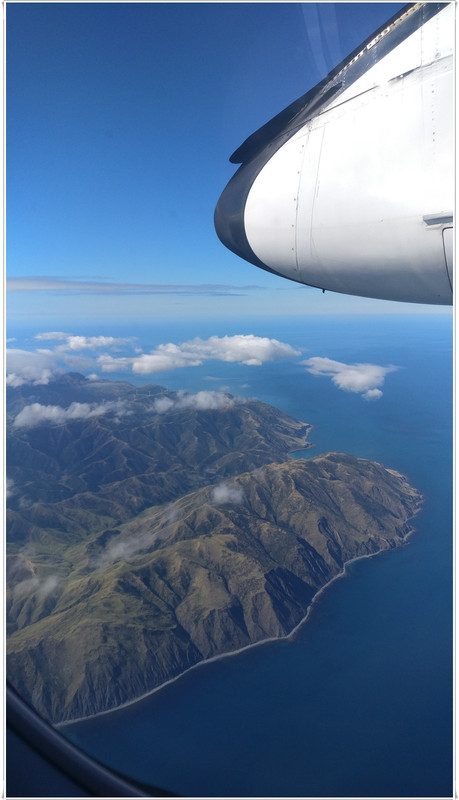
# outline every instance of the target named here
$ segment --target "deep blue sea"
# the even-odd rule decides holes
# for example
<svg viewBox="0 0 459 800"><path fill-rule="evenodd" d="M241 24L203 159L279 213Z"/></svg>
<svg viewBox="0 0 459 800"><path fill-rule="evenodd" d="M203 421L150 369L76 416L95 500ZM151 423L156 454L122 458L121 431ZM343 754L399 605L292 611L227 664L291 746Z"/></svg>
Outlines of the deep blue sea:
<svg viewBox="0 0 459 800"><path fill-rule="evenodd" d="M135 331L146 350L161 341L182 341L197 335L249 333L277 338L305 351L303 357L322 356L349 363L366 362L399 367L386 376L381 399L371 402L336 387L329 377L312 376L295 358L254 367L216 362L143 378L135 383L155 382L173 389L198 390L223 386L236 395L255 396L314 426L310 439L314 446L307 457L334 449L376 460L405 473L425 497L424 509L415 521L416 530L406 547L351 564L342 580L335 581L321 596L308 619L292 640L266 644L194 669L169 686L124 709L60 729L101 760L128 775L186 796L311 797L450 797L452 793L452 571L452 317L448 315L383 316L271 320L201 326L146 326ZM127 374L106 376L132 380Z"/></svg>

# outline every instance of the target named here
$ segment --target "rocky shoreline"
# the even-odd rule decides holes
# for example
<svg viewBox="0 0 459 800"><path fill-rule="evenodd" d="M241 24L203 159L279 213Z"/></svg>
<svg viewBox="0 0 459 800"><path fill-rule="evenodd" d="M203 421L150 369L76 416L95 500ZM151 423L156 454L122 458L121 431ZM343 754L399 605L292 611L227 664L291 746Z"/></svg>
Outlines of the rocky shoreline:
<svg viewBox="0 0 459 800"><path fill-rule="evenodd" d="M73 571L50 613L9 637L9 672L16 677L16 687L53 723L68 722L117 709L151 693L200 663L239 651L256 644L288 637L305 619L315 599L331 581L342 575L349 561L403 545L412 529L408 522L420 507L421 496L399 475L377 464L342 454L330 454L268 466L226 481L219 500L214 487L208 487L168 505L168 525L164 525L164 509L149 510L104 540L104 548L96 550L91 542L77 549L79 568Z"/></svg>
<svg viewBox="0 0 459 800"><path fill-rule="evenodd" d="M153 695L179 680L185 675L194 670L225 658L235 657L247 650L268 644L292 639L299 630L307 623L314 606L327 589L336 581L345 577L347 572L347 567L351 564L362 560L376 557L388 549L381 549L374 553L359 556L346 561L341 572L334 576L316 592L311 601L302 620L287 635L269 638L252 643L241 648L214 656L198 662L185 670L178 675L140 696L125 702L114 708L99 712L75 719L68 720L60 723L55 723L55 727L61 728L117 712L132 706ZM416 531L413 527L406 533L400 546L404 546L411 535Z"/></svg>

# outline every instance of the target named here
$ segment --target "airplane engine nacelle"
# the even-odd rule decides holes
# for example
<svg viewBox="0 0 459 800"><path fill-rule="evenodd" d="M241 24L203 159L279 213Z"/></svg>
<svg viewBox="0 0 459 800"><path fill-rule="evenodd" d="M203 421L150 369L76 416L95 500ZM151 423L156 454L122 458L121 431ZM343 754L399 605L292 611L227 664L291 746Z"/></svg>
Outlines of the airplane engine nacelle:
<svg viewBox="0 0 459 800"><path fill-rule="evenodd" d="M454 3L446 4L416 4L398 14L312 90L250 137L230 160L243 163L220 197L215 214L216 231L224 244L239 255L258 266L298 282L341 293L421 303L452 304L453 201L454 195L453 146L453 61Z"/></svg>

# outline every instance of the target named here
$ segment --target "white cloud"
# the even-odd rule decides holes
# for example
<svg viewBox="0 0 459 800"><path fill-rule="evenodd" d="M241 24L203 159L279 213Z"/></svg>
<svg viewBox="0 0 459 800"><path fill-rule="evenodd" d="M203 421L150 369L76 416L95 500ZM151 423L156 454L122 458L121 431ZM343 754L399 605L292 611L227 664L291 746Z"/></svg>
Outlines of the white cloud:
<svg viewBox="0 0 459 800"><path fill-rule="evenodd" d="M370 389L363 394L364 399L369 400L375 400L379 399L382 395L383 394L381 390L376 388L374 389Z"/></svg>
<svg viewBox="0 0 459 800"><path fill-rule="evenodd" d="M65 339L72 335L64 332L49 331L51 332L43 332L35 335L34 338L37 340L44 340L57 341Z"/></svg>
<svg viewBox="0 0 459 800"><path fill-rule="evenodd" d="M104 347L114 346L132 341L132 338L127 338L108 336L87 336L77 335L61 332L46 332L37 334L34 338L38 340L59 341L65 340L65 344L57 346L56 350L60 352L68 350L73 351L88 350L92 350Z"/></svg>
<svg viewBox="0 0 459 800"><path fill-rule="evenodd" d="M129 340L125 338L106 336L93 336L89 337L72 335L67 338L66 344L61 347L64 348L77 351L86 349L93 350L101 347L114 346L120 344L124 344Z"/></svg>
<svg viewBox="0 0 459 800"><path fill-rule="evenodd" d="M149 354L144 354L132 360L132 371L139 374L146 374L165 371L181 367L192 366L198 366L202 364L203 357L189 350L187 344L177 345L173 343L160 344L156 349Z"/></svg>
<svg viewBox="0 0 459 800"><path fill-rule="evenodd" d="M19 387L25 384L40 385L46 385L51 380L60 375L68 369L79 371L85 371L93 366L93 361L86 357L76 355L72 353L62 352L58 348L54 350L47 348L39 348L35 351L31 351L9 348L6 352L7 369L6 380L6 386Z"/></svg>
<svg viewBox="0 0 459 800"><path fill-rule="evenodd" d="M105 568L108 564L112 564L117 561L128 560L143 552L150 550L156 545L157 541L162 539L166 533L167 527L175 522L179 517L178 511L172 505L165 509L158 521L150 528L137 535L130 534L128 538L119 535L107 544L102 553L94 559L94 565L101 568Z"/></svg>
<svg viewBox="0 0 459 800"><path fill-rule="evenodd" d="M378 388L383 385L386 375L398 369L394 366L382 366L366 363L348 364L323 357L313 357L302 362L311 374L319 376L328 376L332 378L332 382L339 388L346 391L362 394L363 398L369 400L378 400L382 395L382 391Z"/></svg>
<svg viewBox="0 0 459 800"><path fill-rule="evenodd" d="M215 391L201 391L194 394L188 393L184 391L179 391L175 399L168 397L162 397L155 399L153 405L156 412L161 414L174 409L178 409L193 408L197 410L220 410L229 408L245 400L238 398L234 398L226 394Z"/></svg>
<svg viewBox="0 0 459 800"><path fill-rule="evenodd" d="M178 408L186 408L190 407L199 410L218 410L233 407L236 401L235 399L226 394L214 391L201 391L195 394L181 393L180 391L177 403Z"/></svg>
<svg viewBox="0 0 459 800"><path fill-rule="evenodd" d="M14 482L14 480L10 478L6 477L5 486L5 498L8 499L15 493Z"/></svg>
<svg viewBox="0 0 459 800"><path fill-rule="evenodd" d="M59 406L45 405L35 403L25 406L14 419L13 426L17 428L30 428L44 423L61 424L74 420L86 419L101 416L108 413L113 412L118 416L128 413L124 401L110 401L98 404L93 404L74 402L66 409Z"/></svg>
<svg viewBox="0 0 459 800"><path fill-rule="evenodd" d="M258 366L264 363L300 355L300 351L279 340L247 334L220 337L213 336L206 340L198 338L178 344L171 342L161 344L148 353L143 353L132 339L112 336L83 336L61 331L39 332L34 339L49 346L32 351L7 349L8 366L7 385L17 387L27 383L44 384L67 369L83 372L98 370L107 373L132 369L133 373L145 375L185 367L199 366L209 360L240 363L250 366ZM107 350L116 350L131 343L131 354L114 355ZM104 348L107 352L97 353L89 352Z"/></svg>
<svg viewBox="0 0 459 800"><path fill-rule="evenodd" d="M21 598L32 594L36 594L40 597L44 597L53 592L57 589L60 583L60 578L54 575L50 575L41 581L37 576L25 579L14 586L13 595L16 598Z"/></svg>
<svg viewBox="0 0 459 800"><path fill-rule="evenodd" d="M168 397L161 397L154 400L154 410L158 413L162 414L168 411L175 406L175 401Z"/></svg>
<svg viewBox="0 0 459 800"><path fill-rule="evenodd" d="M35 385L43 385L48 383L51 378L63 371L57 364L55 354L51 351L37 351L33 352L11 348L6 350L7 362L6 386L18 387L30 382Z"/></svg>
<svg viewBox="0 0 459 800"><path fill-rule="evenodd" d="M156 537L151 535L148 539L145 537L137 537L127 540L119 539L109 544L98 560L100 566L113 563L117 561L126 560L139 553L148 549L153 543Z"/></svg>
<svg viewBox="0 0 459 800"><path fill-rule="evenodd" d="M50 575L45 578L40 584L38 592L40 596L45 596L53 592L60 584L60 580L58 576L54 575Z"/></svg>
<svg viewBox="0 0 459 800"><path fill-rule="evenodd" d="M201 365L204 361L213 359L228 362L236 362L252 366L259 366L264 363L300 355L300 351L296 350L288 344L273 339L251 335L238 334L238 335L221 337L213 336L206 340L196 338L178 345L173 343L161 344L155 350L134 359L132 365L133 372L145 374L173 369L180 367L195 366Z"/></svg>
<svg viewBox="0 0 459 800"><path fill-rule="evenodd" d="M213 336L206 340L198 338L184 344L192 351L204 359L216 359L226 362L236 362L251 365L260 365L264 363L300 355L300 351L296 350L288 344L265 337L259 337L252 334L238 334L238 335L219 337Z"/></svg>
<svg viewBox="0 0 459 800"><path fill-rule="evenodd" d="M220 505L228 503L240 505L244 500L244 492L239 486L226 484L227 483L221 483L211 490L210 501L215 505Z"/></svg>

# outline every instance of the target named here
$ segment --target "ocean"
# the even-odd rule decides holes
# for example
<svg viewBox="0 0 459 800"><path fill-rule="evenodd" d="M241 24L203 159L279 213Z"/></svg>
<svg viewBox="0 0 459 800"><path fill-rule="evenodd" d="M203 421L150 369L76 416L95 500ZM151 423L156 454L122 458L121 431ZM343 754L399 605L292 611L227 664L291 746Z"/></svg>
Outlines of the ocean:
<svg viewBox="0 0 459 800"><path fill-rule="evenodd" d="M135 332L145 350L161 342L237 333L273 337L302 350L302 356L253 367L216 361L150 376L112 375L107 377L194 391L223 388L237 395L253 396L313 425L307 457L334 450L372 459L403 472L425 497L424 508L414 523L415 531L405 547L350 564L343 579L335 581L321 594L306 622L291 639L261 645L198 667L146 698L123 709L60 728L66 736L105 763L137 780L187 796L243 797L448 797L452 796L453 630L452 406L452 318L449 314L262 320L207 323L203 326L139 325ZM398 367L386 375L380 399L368 402L359 394L338 388L328 376L311 375L300 361L313 357L324 357L349 364L364 363Z"/></svg>

